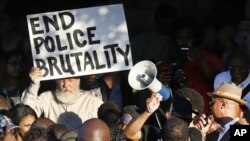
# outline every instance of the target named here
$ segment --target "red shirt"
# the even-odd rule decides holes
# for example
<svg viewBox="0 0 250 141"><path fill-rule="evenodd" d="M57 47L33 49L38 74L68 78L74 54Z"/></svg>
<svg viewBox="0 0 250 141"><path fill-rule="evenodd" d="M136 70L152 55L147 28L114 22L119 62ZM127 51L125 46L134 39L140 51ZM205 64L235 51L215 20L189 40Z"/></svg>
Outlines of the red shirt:
<svg viewBox="0 0 250 141"><path fill-rule="evenodd" d="M194 60L196 61L191 61L187 62L183 68L184 73L188 80L185 86L193 89L199 92L203 97L205 102L204 113L208 113L210 109L209 105L210 97L205 93L213 91L213 86L212 82L211 84L207 81L201 68L201 61L199 60ZM218 57L215 55L200 49L201 54L209 63L213 65L218 72L222 70L222 66L220 61Z"/></svg>

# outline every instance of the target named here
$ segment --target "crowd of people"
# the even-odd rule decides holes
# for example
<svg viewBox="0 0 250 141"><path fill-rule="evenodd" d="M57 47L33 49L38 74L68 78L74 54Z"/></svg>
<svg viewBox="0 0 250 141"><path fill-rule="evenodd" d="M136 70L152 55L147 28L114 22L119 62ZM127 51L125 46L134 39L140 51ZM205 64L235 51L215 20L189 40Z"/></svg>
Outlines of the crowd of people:
<svg viewBox="0 0 250 141"><path fill-rule="evenodd" d="M192 17L177 15L177 9L173 5L163 4L156 9L154 14L157 27L155 30L142 33L131 39L131 50L134 64L144 60L149 60L155 63L158 72L157 79L171 89L171 95L169 99L163 101L157 95L148 89L136 90L129 86L128 79L129 71L112 72L73 77L67 77L53 80L41 81L44 73L42 69L32 66L32 61L25 36L21 38L17 33L17 44L9 47L1 43L0 97L0 140L7 141L127 141L213 141L230 141L230 125L250 125L250 66L249 61L250 57L250 19L246 17L238 22L238 26L226 25L219 27L203 28L202 24ZM16 27L15 23L10 25Z"/></svg>

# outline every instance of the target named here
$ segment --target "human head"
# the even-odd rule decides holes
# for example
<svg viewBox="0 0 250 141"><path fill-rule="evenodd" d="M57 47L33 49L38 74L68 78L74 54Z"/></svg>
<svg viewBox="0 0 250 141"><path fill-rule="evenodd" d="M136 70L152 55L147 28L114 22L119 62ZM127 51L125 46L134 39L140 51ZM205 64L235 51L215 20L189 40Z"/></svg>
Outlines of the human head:
<svg viewBox="0 0 250 141"><path fill-rule="evenodd" d="M236 32L235 27L231 25L226 24L228 25L223 25L223 26L216 30L215 37L215 45L210 45L212 48L211 47L210 51L215 51L220 57L220 55L224 55L226 53L230 50L234 48L235 48L236 44L235 46L234 40Z"/></svg>
<svg viewBox="0 0 250 141"><path fill-rule="evenodd" d="M135 105L127 105L129 106L125 106L123 109L121 120L122 125L122 129L125 129L126 125L133 119L139 116L140 114L138 112L139 108Z"/></svg>
<svg viewBox="0 0 250 141"><path fill-rule="evenodd" d="M47 129L41 128L34 128L36 129L32 129L24 136L24 140L27 141L47 141L48 139L48 134Z"/></svg>
<svg viewBox="0 0 250 141"><path fill-rule="evenodd" d="M237 26L237 33L235 37L235 43L236 43L238 47L245 49L245 48L247 45L247 39L249 36L249 31L250 19L243 19L241 20L240 20Z"/></svg>
<svg viewBox="0 0 250 141"><path fill-rule="evenodd" d="M27 141L57 141L57 140L54 134L49 131L48 129L42 128L35 128L33 129L32 129L28 132L27 133L24 137L24 140Z"/></svg>
<svg viewBox="0 0 250 141"><path fill-rule="evenodd" d="M191 141L205 141L205 137L203 137L203 135L201 131L202 130L200 130L195 127L189 127L189 136Z"/></svg>
<svg viewBox="0 0 250 141"><path fill-rule="evenodd" d="M242 89L233 84L225 83L226 82L222 83L220 87L213 92L209 92L208 95L212 97L212 99L210 103L212 114L213 112L214 119L218 122L219 122L218 119L222 119L226 117L229 118L234 119L240 116L241 110L240 105L245 105L246 103L246 101L242 100L241 97L242 93Z"/></svg>
<svg viewBox="0 0 250 141"><path fill-rule="evenodd" d="M23 136L29 131L32 124L37 118L37 116L35 112L30 106L23 104L19 103L21 104L18 104L11 109L10 108L9 115L14 124L18 125L20 128L20 132L21 136Z"/></svg>
<svg viewBox="0 0 250 141"><path fill-rule="evenodd" d="M54 124L56 123L54 122L50 119L48 118L41 117L37 119L33 122L33 123L31 127L32 128L47 128L53 125Z"/></svg>
<svg viewBox="0 0 250 141"><path fill-rule="evenodd" d="M79 90L80 84L80 78L76 77L73 77L69 78L64 78L56 80L56 88L61 91L63 92L67 92L71 93L77 91L75 90Z"/></svg>
<svg viewBox="0 0 250 141"><path fill-rule="evenodd" d="M78 137L77 136L77 141L92 141L96 140L101 141L110 141L110 130L108 126L105 122L100 119L93 118L84 122L79 130Z"/></svg>
<svg viewBox="0 0 250 141"><path fill-rule="evenodd" d="M70 78L64 78L56 80L56 95L55 95L58 101L62 103L67 104L69 105L74 103L79 97L81 95L80 92L80 78L78 77L72 77Z"/></svg>
<svg viewBox="0 0 250 141"><path fill-rule="evenodd" d="M181 17L175 20L172 25L171 36L172 40L174 43L178 48L183 47L189 47L189 48L197 46L201 41L203 38L203 33L201 29L200 24L192 18L190 17L188 17L184 16L186 17Z"/></svg>
<svg viewBox="0 0 250 141"><path fill-rule="evenodd" d="M61 124L52 124L52 125L48 127L48 128L52 135L53 133L58 140L59 140L63 134L67 132L68 130L68 129L65 125Z"/></svg>
<svg viewBox="0 0 250 141"><path fill-rule="evenodd" d="M103 120L110 128L114 127L118 127L119 125L119 120L121 112L120 111L119 106L112 102L104 102L98 109L98 118Z"/></svg>
<svg viewBox="0 0 250 141"><path fill-rule="evenodd" d="M21 77L21 75L23 72L23 59L24 59L22 54L18 51L11 51L13 52L9 52L6 54L5 61L5 66L6 68L5 73L6 77L10 77L17 78Z"/></svg>
<svg viewBox="0 0 250 141"><path fill-rule="evenodd" d="M229 61L228 59L230 73L232 78L232 81L237 85L239 85L241 83L248 77L249 73L249 58L250 60L249 56L243 51L238 49L237 50L233 50L229 56Z"/></svg>
<svg viewBox="0 0 250 141"><path fill-rule="evenodd" d="M188 133L189 131L187 123L181 119L177 117L173 116L171 116L166 122L163 127L162 132L162 137L163 141L188 141L189 137L189 133Z"/></svg>

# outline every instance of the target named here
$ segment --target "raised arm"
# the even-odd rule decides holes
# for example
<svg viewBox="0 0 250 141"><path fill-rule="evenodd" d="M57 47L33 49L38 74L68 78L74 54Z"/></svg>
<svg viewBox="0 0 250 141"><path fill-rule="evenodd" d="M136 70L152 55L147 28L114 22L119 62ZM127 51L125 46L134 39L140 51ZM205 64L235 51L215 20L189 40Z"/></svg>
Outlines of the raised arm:
<svg viewBox="0 0 250 141"><path fill-rule="evenodd" d="M21 101L25 104L28 105L34 109L39 118L43 111L43 101L42 99L38 97L38 91L40 87L40 80L43 76L43 71L38 68L33 67L30 72L29 75L30 79L31 77L31 82L30 86L26 89L24 91L22 95Z"/></svg>
<svg viewBox="0 0 250 141"><path fill-rule="evenodd" d="M141 130L143 126L147 120L150 116L151 115L157 110L160 104L160 99L155 95L157 94L152 94L151 97L146 100L147 110L141 114L136 118L131 121L126 127L124 131L125 134L128 139L133 140L137 140L141 139L142 135Z"/></svg>

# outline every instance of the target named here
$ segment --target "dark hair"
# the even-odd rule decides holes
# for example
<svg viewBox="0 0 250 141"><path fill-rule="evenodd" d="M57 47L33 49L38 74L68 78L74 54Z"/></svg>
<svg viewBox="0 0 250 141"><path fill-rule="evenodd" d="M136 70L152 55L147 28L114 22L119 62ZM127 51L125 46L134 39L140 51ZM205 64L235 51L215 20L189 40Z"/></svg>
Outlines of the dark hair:
<svg viewBox="0 0 250 141"><path fill-rule="evenodd" d="M123 131L121 130L123 129L117 128L111 128L110 131L111 137L110 141L126 141L126 137Z"/></svg>
<svg viewBox="0 0 250 141"><path fill-rule="evenodd" d="M119 107L114 103L112 102L104 102L98 109L98 118L103 120L110 128L116 126L120 125L119 124L120 113L121 114Z"/></svg>
<svg viewBox="0 0 250 141"><path fill-rule="evenodd" d="M41 117L37 119L32 123L31 128L47 128L56 123L53 122L55 121L53 121L50 119L45 117Z"/></svg>
<svg viewBox="0 0 250 141"><path fill-rule="evenodd" d="M163 141L185 141L189 138L188 131L188 126L186 122L181 119L174 116L173 116L169 118L164 125L162 131L162 137Z"/></svg>
<svg viewBox="0 0 250 141"><path fill-rule="evenodd" d="M59 140L63 134L67 132L68 130L68 129L65 125L61 124L52 124L52 125L48 127L48 129L51 133L52 134Z"/></svg>
<svg viewBox="0 0 250 141"><path fill-rule="evenodd" d="M24 137L24 140L27 141L46 141L50 138L49 137L47 129L43 128L33 128L35 129L31 129Z"/></svg>
<svg viewBox="0 0 250 141"><path fill-rule="evenodd" d="M49 130L44 128L33 128L35 129L31 129L24 137L24 140L27 141L58 141L60 140L56 139L55 135Z"/></svg>
<svg viewBox="0 0 250 141"><path fill-rule="evenodd" d="M189 136L191 141L204 141L204 138L201 131L198 129L194 127L189 127Z"/></svg>
<svg viewBox="0 0 250 141"><path fill-rule="evenodd" d="M119 113L120 113L120 109L119 109L118 105L114 104L116 103L110 102L104 102L103 105L102 103L98 109L98 113L97 113L99 118L102 117L104 113L108 110L113 110Z"/></svg>
<svg viewBox="0 0 250 141"><path fill-rule="evenodd" d="M12 108L11 108L9 112L9 116L13 122L14 124L19 125L19 124L23 117L30 115L34 116L36 120L37 118L37 116L35 112L30 106L20 103L18 104Z"/></svg>

